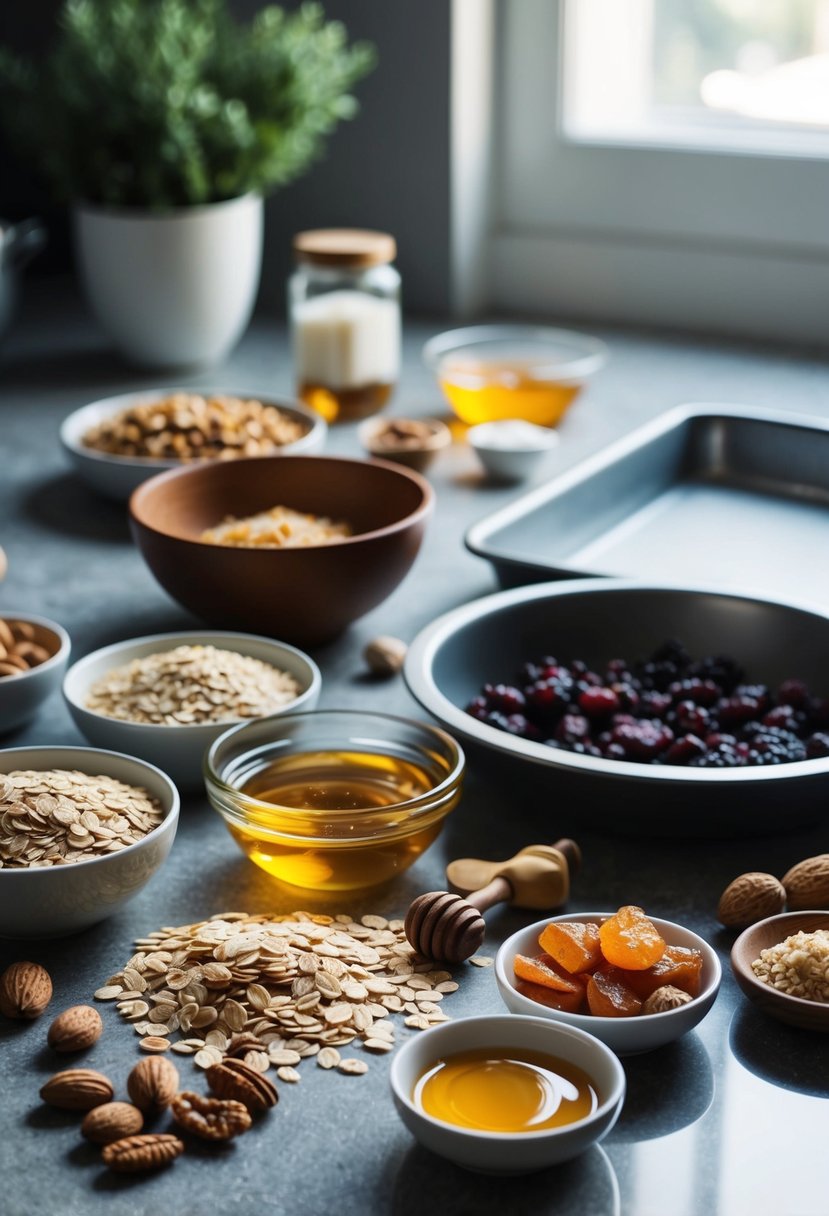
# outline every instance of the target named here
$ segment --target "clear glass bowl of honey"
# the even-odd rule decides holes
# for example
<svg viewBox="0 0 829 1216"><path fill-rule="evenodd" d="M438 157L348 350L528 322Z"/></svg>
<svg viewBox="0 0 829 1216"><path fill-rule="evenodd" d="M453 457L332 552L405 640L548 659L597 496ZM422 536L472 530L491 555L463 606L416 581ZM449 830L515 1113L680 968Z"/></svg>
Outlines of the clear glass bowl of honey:
<svg viewBox="0 0 829 1216"><path fill-rule="evenodd" d="M245 854L274 878L290 886L324 892L364 889L387 881L406 870L436 839L445 818L459 802L465 765L463 751L448 734L432 726L390 715L343 710L328 710L283 715L233 727L216 740L205 758L205 780L210 801Z"/></svg>
<svg viewBox="0 0 829 1216"><path fill-rule="evenodd" d="M517 419L549 427L558 423L591 376L601 368L607 359L607 347L598 339L572 331L546 327L504 324L467 327L446 332L427 341L423 351L424 360L434 372L444 396L458 417L469 426L506 419Z"/></svg>

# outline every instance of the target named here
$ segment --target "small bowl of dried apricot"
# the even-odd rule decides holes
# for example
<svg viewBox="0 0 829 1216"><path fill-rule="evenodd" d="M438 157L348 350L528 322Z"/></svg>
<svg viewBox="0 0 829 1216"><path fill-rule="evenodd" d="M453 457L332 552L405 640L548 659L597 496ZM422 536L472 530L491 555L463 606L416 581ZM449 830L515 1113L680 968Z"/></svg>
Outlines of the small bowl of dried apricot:
<svg viewBox="0 0 829 1216"><path fill-rule="evenodd" d="M646 916L641 908L630 905L611 913L567 914L530 925L511 936L498 951L495 969L500 995L511 1012L550 1018L592 1033L620 1056L650 1051L675 1040L694 1028L710 1010L721 983L721 966L716 952L699 936L676 923Z"/></svg>

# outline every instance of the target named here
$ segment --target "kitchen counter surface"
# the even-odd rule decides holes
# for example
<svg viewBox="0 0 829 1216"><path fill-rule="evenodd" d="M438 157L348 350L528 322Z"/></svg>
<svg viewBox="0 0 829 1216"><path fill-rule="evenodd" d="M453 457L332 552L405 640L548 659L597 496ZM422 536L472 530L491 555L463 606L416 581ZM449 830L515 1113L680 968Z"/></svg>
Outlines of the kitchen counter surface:
<svg viewBox="0 0 829 1216"><path fill-rule="evenodd" d="M4 1090L0 1113L3 1216L141 1216L145 1213L317 1216L412 1216L423 1213L530 1216L825 1216L829 1202L824 1155L829 1118L829 1039L771 1022L742 999L727 964L732 935L718 927L713 914L720 891L739 872L756 869L782 873L793 861L829 849L826 826L792 835L721 842L664 842L591 833L589 806L559 805L553 783L542 798L508 770L486 777L472 766L461 804L428 854L392 887L342 900L334 910L401 915L415 893L444 886L443 867L455 855L505 857L531 841L572 834L584 847L584 868L575 883L570 909L609 909L630 901L694 929L716 946L725 968L720 997L700 1028L675 1045L624 1061L629 1093L620 1121L604 1143L570 1164L527 1178L499 1179L468 1174L417 1147L396 1117L388 1090L388 1058L371 1058L368 1076L348 1079L303 1062L299 1086L281 1085L281 1101L272 1116L227 1150L192 1153L159 1175L133 1178L109 1174L76 1131L79 1119L41 1105L36 1093L48 1074L67 1065L44 1046L47 1021L0 1025ZM93 497L69 471L56 439L64 415L87 401L164 382L119 364L74 300L41 284L0 356L0 541L9 556L9 575L0 588L0 613L26 610L56 618L71 632L75 658L110 641L194 624L158 588L131 543L124 508ZM829 368L816 356L609 330L610 363L565 420L547 475L572 463L682 400L737 402L829 417ZM56 982L51 1013L85 999L130 956L132 938L161 926L193 922L219 910L332 910L332 904L281 890L241 855L206 800L186 799L174 849L165 867L126 910L86 933L51 942L0 943L0 967L22 957L44 962ZM457 444L433 466L438 510L414 570L392 597L335 643L314 652L323 672L322 707L361 707L413 715L419 712L400 679L378 684L365 679L360 656L365 641L382 632L409 639L440 612L496 589L490 569L463 549L464 529L520 491L485 484L470 450ZM260 317L225 366L175 381L256 392L291 390L286 336L276 321ZM426 415L442 410L432 379L419 362L419 346L437 327L415 321L408 326L404 377L391 412ZM121 1080L138 1057L135 1036L107 1006L103 1039L78 1061ZM3 737L2 745L83 743L58 695L29 727ZM501 1010L492 970L459 967L460 990L445 1002L451 1016ZM507 909L488 915L487 955L528 915ZM332 429L328 452L358 455L355 426Z"/></svg>

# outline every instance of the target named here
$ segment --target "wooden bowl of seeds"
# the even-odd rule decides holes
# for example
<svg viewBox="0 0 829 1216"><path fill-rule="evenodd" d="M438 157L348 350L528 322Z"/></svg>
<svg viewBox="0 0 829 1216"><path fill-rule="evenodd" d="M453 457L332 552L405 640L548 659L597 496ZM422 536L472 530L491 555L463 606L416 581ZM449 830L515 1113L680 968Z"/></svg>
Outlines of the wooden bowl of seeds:
<svg viewBox="0 0 829 1216"><path fill-rule="evenodd" d="M63 683L64 698L75 723L88 741L95 746L129 753L160 767L182 789L201 787L203 759L208 748L228 727L256 718L314 709L322 686L319 668L309 656L292 646L261 636L224 630L150 635L109 645L86 656L71 666Z"/></svg>
<svg viewBox="0 0 829 1216"><path fill-rule="evenodd" d="M731 953L731 964L736 981L745 995L764 1013L780 1021L802 1029L829 1033L829 910L805 910L768 917L747 928L735 941Z"/></svg>
<svg viewBox="0 0 829 1216"><path fill-rule="evenodd" d="M45 746L4 749L0 758L0 937L27 938L63 936L84 929L115 913L145 886L164 862L175 837L179 813L179 795L174 785L162 771L130 756L91 748Z"/></svg>
<svg viewBox="0 0 829 1216"><path fill-rule="evenodd" d="M45 700L59 688L69 659L71 645L68 633L56 622L28 613L4 612L0 618L0 734L19 727L34 717Z"/></svg>

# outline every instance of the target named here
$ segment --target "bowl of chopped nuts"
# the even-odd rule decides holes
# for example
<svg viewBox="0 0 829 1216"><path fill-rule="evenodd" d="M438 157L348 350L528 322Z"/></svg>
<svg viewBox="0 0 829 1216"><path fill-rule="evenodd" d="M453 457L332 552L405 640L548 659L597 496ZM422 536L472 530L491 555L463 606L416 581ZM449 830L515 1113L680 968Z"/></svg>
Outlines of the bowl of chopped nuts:
<svg viewBox="0 0 829 1216"><path fill-rule="evenodd" d="M214 626L280 637L303 647L330 641L354 621L384 601L405 577L417 556L434 502L434 491L422 475L387 461L301 455L204 463L160 474L136 489L129 504L135 541L155 578L174 599Z"/></svg>
<svg viewBox="0 0 829 1216"><path fill-rule="evenodd" d="M121 642L96 650L72 665L65 678L62 693L79 730L95 746L127 752L158 766L184 789L201 785L203 757L207 749L227 728L242 721L315 707L321 688L320 670L310 657L294 647L260 636L224 631L157 634Z"/></svg>
<svg viewBox="0 0 829 1216"><path fill-rule="evenodd" d="M106 497L126 501L139 484L157 473L185 463L321 450L328 426L319 415L297 401L259 394L255 397L219 390L208 394L185 389L164 389L119 395L88 404L67 416L60 429L61 443L78 475L94 490Z"/></svg>
<svg viewBox="0 0 829 1216"><path fill-rule="evenodd" d="M179 813L179 795L173 783L157 768L130 756L92 748L40 746L0 750L0 818L5 826L0 841L0 937L25 938L61 936L82 930L115 913L141 890L164 862L175 837Z"/></svg>
<svg viewBox="0 0 829 1216"><path fill-rule="evenodd" d="M422 473L430 466L439 452L451 444L451 433L449 427L439 419L423 418L368 419L357 429L362 446L371 456L378 457L398 463Z"/></svg>
<svg viewBox="0 0 829 1216"><path fill-rule="evenodd" d="M764 1013L792 1026L813 1031L829 1032L829 910L807 910L786 913L766 918L747 928L735 941L731 953L731 965L736 980L743 993Z"/></svg>
<svg viewBox="0 0 829 1216"><path fill-rule="evenodd" d="M69 657L71 645L67 632L56 622L28 613L5 613L0 619L0 733L4 733L22 725L34 717L41 705L60 685Z"/></svg>

